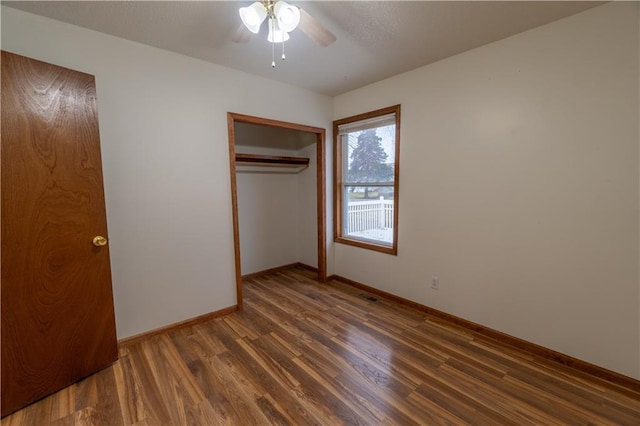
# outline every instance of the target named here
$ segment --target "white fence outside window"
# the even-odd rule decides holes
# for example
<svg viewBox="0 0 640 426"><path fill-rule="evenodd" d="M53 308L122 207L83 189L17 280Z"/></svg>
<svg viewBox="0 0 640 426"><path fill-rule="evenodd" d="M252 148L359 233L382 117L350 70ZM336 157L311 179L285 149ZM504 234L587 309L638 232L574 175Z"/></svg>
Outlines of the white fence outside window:
<svg viewBox="0 0 640 426"><path fill-rule="evenodd" d="M349 201L347 207L345 234L354 236L383 241L391 244L393 237L394 200L386 200L382 197L378 200L356 201Z"/></svg>

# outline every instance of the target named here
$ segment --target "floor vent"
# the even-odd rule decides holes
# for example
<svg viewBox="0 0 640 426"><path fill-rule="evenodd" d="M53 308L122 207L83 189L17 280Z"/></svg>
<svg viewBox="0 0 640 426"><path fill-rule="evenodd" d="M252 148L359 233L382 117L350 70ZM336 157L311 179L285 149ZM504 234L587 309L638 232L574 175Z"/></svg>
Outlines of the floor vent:
<svg viewBox="0 0 640 426"><path fill-rule="evenodd" d="M371 295L362 293L362 294L359 295L359 297L363 298L372 302L377 302L378 300L377 298Z"/></svg>

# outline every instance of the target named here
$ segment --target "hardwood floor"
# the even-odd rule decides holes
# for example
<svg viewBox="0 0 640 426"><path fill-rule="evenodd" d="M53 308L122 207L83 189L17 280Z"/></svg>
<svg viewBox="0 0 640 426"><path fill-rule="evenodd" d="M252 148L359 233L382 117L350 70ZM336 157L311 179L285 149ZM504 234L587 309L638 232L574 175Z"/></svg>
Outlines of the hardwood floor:
<svg viewBox="0 0 640 426"><path fill-rule="evenodd" d="M107 369L3 419L2 425L135 424L139 425L226 424L240 425L367 424L607 424L640 425L640 394L633 391L478 336L437 319L383 299L374 300L362 291L336 282L318 284L305 269L293 269L247 280L244 287L244 311L204 323L175 330L121 349L120 360Z"/></svg>

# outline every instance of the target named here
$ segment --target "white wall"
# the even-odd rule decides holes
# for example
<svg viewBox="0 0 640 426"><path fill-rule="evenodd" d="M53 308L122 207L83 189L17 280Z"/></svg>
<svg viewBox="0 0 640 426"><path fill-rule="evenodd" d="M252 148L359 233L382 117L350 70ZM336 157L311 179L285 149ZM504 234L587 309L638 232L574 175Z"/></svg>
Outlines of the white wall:
<svg viewBox="0 0 640 426"><path fill-rule="evenodd" d="M298 251L298 262L314 267L318 267L318 258L317 215L317 147L315 143L299 150L295 156L310 158L309 167L298 174L298 184L297 191L299 206L298 229L299 240ZM327 210L327 220L330 215L331 210Z"/></svg>
<svg viewBox="0 0 640 426"><path fill-rule="evenodd" d="M331 98L237 71L8 8L2 6L2 49L96 75L97 92L118 337L122 338L236 304L226 113L230 111L326 128L331 125Z"/></svg>
<svg viewBox="0 0 640 426"><path fill-rule="evenodd" d="M298 262L299 226L298 175L277 173L246 173L238 172L236 176L237 184L238 208L241 260L241 271L244 275ZM250 147L236 145L236 152L284 156L298 156L296 151Z"/></svg>
<svg viewBox="0 0 640 426"><path fill-rule="evenodd" d="M395 257L329 243L329 275L334 272L634 377L640 377L639 177L638 112L638 4L614 2L335 98L333 117L338 118L401 102L402 122L399 256ZM2 49L96 75L118 334L121 338L235 304L226 114L230 111L327 128L327 179L331 179L331 99L307 91L85 29L2 7ZM427 288L431 274L441 276L441 290ZM327 235L332 237L331 218L328 214Z"/></svg>
<svg viewBox="0 0 640 426"><path fill-rule="evenodd" d="M298 169L250 167L247 174L247 167L237 166L237 184L241 263L242 275L249 274L298 262L317 267L317 215L316 210L317 196L316 135L312 133L255 125L235 123L235 151L238 153L301 157L309 158L309 167L301 171Z"/></svg>
<svg viewBox="0 0 640 426"><path fill-rule="evenodd" d="M272 149L261 147L236 145L236 152L243 153L301 157L310 158L309 167L297 173L237 173L238 212L241 256L241 267L243 275L298 262L317 267L317 236L316 143L297 150Z"/></svg>
<svg viewBox="0 0 640 426"><path fill-rule="evenodd" d="M636 378L640 378L639 303L639 250L638 3L608 4L334 98L334 119L402 103L400 182L399 251L397 257L339 244L335 246L335 273ZM429 289L430 275L440 276L440 290Z"/></svg>

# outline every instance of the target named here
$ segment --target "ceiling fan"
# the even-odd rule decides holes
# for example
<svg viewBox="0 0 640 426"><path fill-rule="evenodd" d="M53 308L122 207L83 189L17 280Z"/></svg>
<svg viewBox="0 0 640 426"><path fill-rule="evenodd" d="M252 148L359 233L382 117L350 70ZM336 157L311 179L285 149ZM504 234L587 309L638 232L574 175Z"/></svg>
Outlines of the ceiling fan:
<svg viewBox="0 0 640 426"><path fill-rule="evenodd" d="M263 22L267 20L269 26L267 40L272 43L282 43L283 52L281 59L285 60L284 47L284 42L290 38L289 33L298 28L317 44L323 47L328 46L336 41L336 36L327 29L303 9L289 4L282 0L264 0L255 2L249 6L240 8L239 12L242 23L233 35L231 40L237 43L247 43L251 35L259 32ZM274 54L274 48L272 44L272 67L275 67Z"/></svg>

